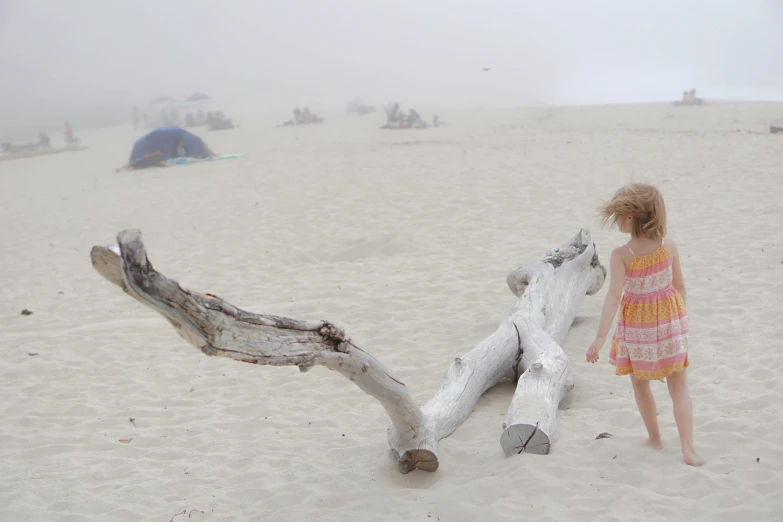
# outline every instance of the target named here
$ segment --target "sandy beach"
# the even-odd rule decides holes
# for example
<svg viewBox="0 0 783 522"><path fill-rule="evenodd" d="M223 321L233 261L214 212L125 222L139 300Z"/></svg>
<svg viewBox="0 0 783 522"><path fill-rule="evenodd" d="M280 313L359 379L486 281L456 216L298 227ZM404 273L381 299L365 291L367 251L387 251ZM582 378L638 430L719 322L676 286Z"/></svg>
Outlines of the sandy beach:
<svg viewBox="0 0 783 522"><path fill-rule="evenodd" d="M430 130L382 131L383 115L328 115L325 124L275 129L282 116L236 116L241 129L199 133L216 153L246 153L240 159L169 168L117 173L141 132L129 126L77 133L89 151L0 162L0 278L0 521L162 521L215 521L418 521L531 520L572 522L685 520L719 522L783 521L783 324L782 137L766 134L770 124L783 122L783 103L727 103L677 108L666 104L438 112L448 126ZM683 465L666 385L653 382L666 449L661 455L640 445L646 435L627 378L614 377L605 347L599 365L588 365L583 356L596 331L606 288L585 300L564 346L574 368L577 383L560 410L561 439L547 456L504 457L498 438L514 385L508 381L487 392L466 422L440 444L440 470L399 475L386 440L387 414L343 376L319 367L303 375L295 368L258 367L204 356L183 341L162 318L102 279L89 264L91 246L113 244L119 230L141 228L154 267L188 288L215 294L244 309L303 319L329 319L397 373L421 404L434 394L449 363L492 333L517 301L504 282L507 273L586 228L592 232L603 264L626 237L598 227L597 206L630 178L657 183L667 200L670 237L679 244L688 292L691 334L690 375L697 445L709 463L699 470Z"/></svg>

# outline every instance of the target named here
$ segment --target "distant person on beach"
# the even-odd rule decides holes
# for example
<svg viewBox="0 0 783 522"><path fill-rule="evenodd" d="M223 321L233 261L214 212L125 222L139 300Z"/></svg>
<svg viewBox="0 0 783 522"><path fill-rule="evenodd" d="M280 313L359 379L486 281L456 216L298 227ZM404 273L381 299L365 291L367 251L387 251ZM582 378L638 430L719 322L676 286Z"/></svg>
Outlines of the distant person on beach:
<svg viewBox="0 0 783 522"><path fill-rule="evenodd" d="M41 148L51 148L51 146L50 137L45 132L41 131L38 136L39 140L39 144Z"/></svg>
<svg viewBox="0 0 783 522"><path fill-rule="evenodd" d="M698 98L696 95L697 90L692 88L689 93L689 102L694 105L699 105L703 104L704 100L702 98Z"/></svg>
<svg viewBox="0 0 783 522"><path fill-rule="evenodd" d="M678 105L702 105L704 102L704 100L696 96L696 89L690 89L692 90L687 90L682 93L682 98Z"/></svg>
<svg viewBox="0 0 783 522"><path fill-rule="evenodd" d="M187 151L183 140L179 139L175 145L173 153L173 158L183 158L187 157Z"/></svg>
<svg viewBox="0 0 783 522"><path fill-rule="evenodd" d="M80 140L74 137L72 128L69 122L65 122L65 130L64 132L66 144L70 146L74 146L79 144Z"/></svg>
<svg viewBox="0 0 783 522"><path fill-rule="evenodd" d="M408 116L407 115L404 110L399 110L398 114L397 115L397 121L396 125L400 127L400 128L404 128L407 127Z"/></svg>
<svg viewBox="0 0 783 522"><path fill-rule="evenodd" d="M394 103L389 109L387 113L387 122L390 123L399 121L400 105L399 103Z"/></svg>
<svg viewBox="0 0 783 522"><path fill-rule="evenodd" d="M156 166L166 166L164 155L162 150L157 150L147 154L128 165L128 168L135 169L141 169Z"/></svg>
<svg viewBox="0 0 783 522"><path fill-rule="evenodd" d="M210 122L209 122L207 130L211 131L220 130L230 129L234 128L232 119L227 119L222 111L218 111L218 112L214 114Z"/></svg>
<svg viewBox="0 0 783 522"><path fill-rule="evenodd" d="M296 125L301 125L315 123L319 123L323 121L323 119L314 114L310 111L309 107L305 107L301 111L298 107L293 110L293 123ZM281 125L282 126L289 126L287 125Z"/></svg>
<svg viewBox="0 0 783 522"><path fill-rule="evenodd" d="M407 122L409 127L419 126L423 126L423 121L420 115L415 109L411 108L409 112Z"/></svg>
<svg viewBox="0 0 783 522"><path fill-rule="evenodd" d="M313 116L311 112L310 111L309 107L305 107L302 112L302 123L307 124L312 123L313 121Z"/></svg>
<svg viewBox="0 0 783 522"><path fill-rule="evenodd" d="M656 404L649 382L665 378L673 404L673 411L680 438L684 463L700 467L705 461L695 450L693 439L693 415L686 370L688 366L688 320L686 310L686 290L677 245L666 237L666 212L663 196L655 186L634 183L618 190L610 202L601 207L603 223L618 227L619 231L631 235L630 241L612 252L610 262L610 285L604 304L597 334L586 355L587 362L596 363L618 309L620 313L609 356L609 362L616 367L615 373L619 376L630 375L636 401L649 436L649 444L658 451L663 448L657 420Z"/></svg>

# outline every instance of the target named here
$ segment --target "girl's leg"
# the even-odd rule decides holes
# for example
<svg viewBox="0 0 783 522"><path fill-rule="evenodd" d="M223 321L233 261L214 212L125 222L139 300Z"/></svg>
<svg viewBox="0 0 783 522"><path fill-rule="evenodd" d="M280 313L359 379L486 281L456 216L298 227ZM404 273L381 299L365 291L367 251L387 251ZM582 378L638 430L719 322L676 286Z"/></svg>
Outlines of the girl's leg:
<svg viewBox="0 0 783 522"><path fill-rule="evenodd" d="M650 445L657 449L663 449L657 419L657 412L655 400L650 387L650 381L637 379L631 374L632 384L636 401L643 420L648 432Z"/></svg>
<svg viewBox="0 0 783 522"><path fill-rule="evenodd" d="M696 466L700 466L704 464L704 459L698 455L695 449L693 441L693 424L692 403L687 383L687 377L686 370L672 374L667 377L667 383L670 395L672 399L675 420L678 428L682 447L683 459L686 464Z"/></svg>

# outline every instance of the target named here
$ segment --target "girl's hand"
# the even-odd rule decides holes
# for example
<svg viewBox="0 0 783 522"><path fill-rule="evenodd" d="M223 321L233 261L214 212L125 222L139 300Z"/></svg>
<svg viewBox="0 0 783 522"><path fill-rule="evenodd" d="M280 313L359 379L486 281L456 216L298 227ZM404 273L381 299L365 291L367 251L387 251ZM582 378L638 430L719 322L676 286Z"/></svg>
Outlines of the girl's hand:
<svg viewBox="0 0 783 522"><path fill-rule="evenodd" d="M592 363L596 363L599 359L599 353L606 341L605 339L600 338L596 338L589 348L587 352L586 358L587 362Z"/></svg>

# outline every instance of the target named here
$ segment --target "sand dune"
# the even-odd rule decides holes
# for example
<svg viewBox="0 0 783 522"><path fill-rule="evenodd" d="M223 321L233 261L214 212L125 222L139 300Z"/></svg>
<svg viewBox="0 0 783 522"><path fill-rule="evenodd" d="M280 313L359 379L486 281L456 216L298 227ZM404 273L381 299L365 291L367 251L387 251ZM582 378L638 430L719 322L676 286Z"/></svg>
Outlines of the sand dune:
<svg viewBox="0 0 783 522"><path fill-rule="evenodd" d="M167 521L182 510L192 510L190 520L375 520L736 521L782 521L783 447L783 327L782 138L763 133L783 116L783 104L718 104L685 110L659 105L443 113L450 126L416 133L377 131L380 117L330 117L325 125L275 130L276 117L243 118L241 129L203 135L216 152L246 152L241 160L118 174L137 133L126 127L79 133L88 152L3 162L0 166L2 296L0 314L0 521ZM331 319L398 374L422 402L436 391L447 364L493 331L515 302L505 283L506 272L540 256L584 227L591 229L604 264L623 236L598 228L595 208L631 175L660 185L669 205L670 233L682 250L691 319L691 371L697 442L709 464L697 470L680 464L676 429L664 384L653 384L667 450L659 455L639 446L645 434L626 379L615 378L605 358L596 367L584 363L584 353L596 330L604 292L587 298L564 347L575 367L576 385L560 412L562 437L549 456L504 458L498 440L513 386L507 382L486 393L468 420L441 445L441 468L435 473L398 474L386 444L384 410L340 376L320 368L303 375L293 368L260 368L202 356L185 344L159 316L128 298L91 269L88 253L93 244L110 244L121 228L141 228L155 268L195 290L214 293L243 308L305 319ZM604 430L614 437L594 440Z"/></svg>

